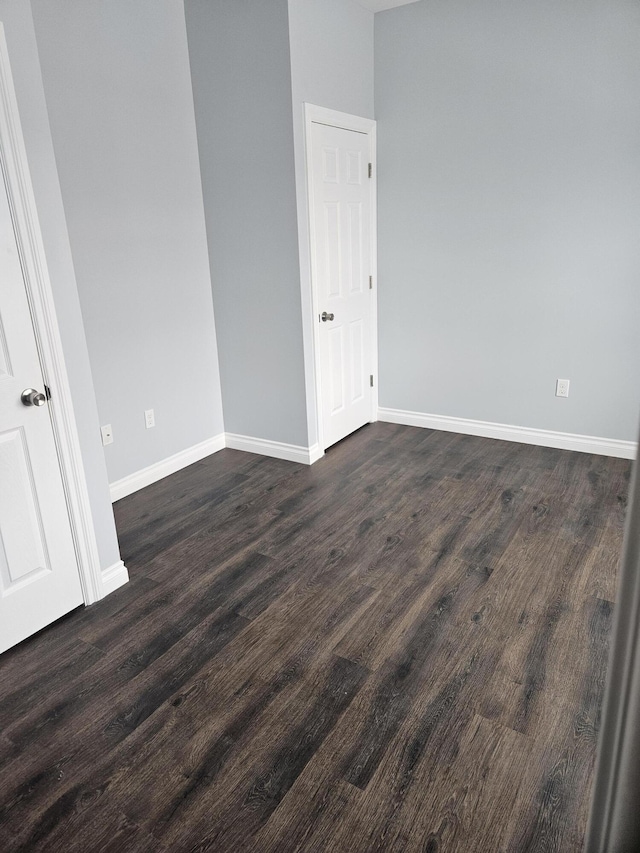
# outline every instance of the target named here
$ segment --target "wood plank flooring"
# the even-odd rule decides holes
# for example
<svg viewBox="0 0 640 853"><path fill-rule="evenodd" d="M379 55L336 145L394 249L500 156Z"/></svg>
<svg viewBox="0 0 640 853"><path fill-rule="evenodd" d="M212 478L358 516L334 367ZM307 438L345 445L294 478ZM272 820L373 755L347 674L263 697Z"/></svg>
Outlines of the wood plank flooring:
<svg viewBox="0 0 640 853"><path fill-rule="evenodd" d="M283 853L325 851L333 853L525 853L579 853L585 829L630 471L627 461L379 423L360 430L311 467L225 450L115 504L116 520L131 583L97 605L76 611L0 658L0 850L11 851Z"/></svg>

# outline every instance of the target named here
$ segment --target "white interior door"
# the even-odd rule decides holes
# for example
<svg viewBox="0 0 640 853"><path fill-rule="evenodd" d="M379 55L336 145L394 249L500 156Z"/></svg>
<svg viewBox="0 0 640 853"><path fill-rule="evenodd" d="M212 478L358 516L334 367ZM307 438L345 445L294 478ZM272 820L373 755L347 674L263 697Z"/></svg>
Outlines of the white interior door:
<svg viewBox="0 0 640 853"><path fill-rule="evenodd" d="M33 389L41 394L46 390L4 182L0 178L0 652L19 642L82 603L83 596L55 439L47 400L32 395L32 406L22 402L23 391Z"/></svg>
<svg viewBox="0 0 640 853"><path fill-rule="evenodd" d="M372 258L372 183L369 176L369 165L371 158L371 134L313 122L310 127L310 152L313 267L319 328L319 343L320 401L324 448L328 447L372 420L373 333Z"/></svg>

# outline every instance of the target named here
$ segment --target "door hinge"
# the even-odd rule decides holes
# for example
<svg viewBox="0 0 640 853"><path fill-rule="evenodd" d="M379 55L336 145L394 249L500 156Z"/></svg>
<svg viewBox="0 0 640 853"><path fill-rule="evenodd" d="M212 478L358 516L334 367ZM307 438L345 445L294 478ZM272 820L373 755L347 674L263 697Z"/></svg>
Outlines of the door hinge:
<svg viewBox="0 0 640 853"><path fill-rule="evenodd" d="M373 165L372 163L368 163L368 177L371 178L372 178L373 170Z"/></svg>
<svg viewBox="0 0 640 853"><path fill-rule="evenodd" d="M47 399L47 400L51 400L51 391L49 386L47 385L44 386L45 395Z"/></svg>
<svg viewBox="0 0 640 853"><path fill-rule="evenodd" d="M369 288L370 290L373 289L373 278L371 274L369 277Z"/></svg>
<svg viewBox="0 0 640 853"><path fill-rule="evenodd" d="M370 387L374 387L374 377L372 373L370 376Z"/></svg>

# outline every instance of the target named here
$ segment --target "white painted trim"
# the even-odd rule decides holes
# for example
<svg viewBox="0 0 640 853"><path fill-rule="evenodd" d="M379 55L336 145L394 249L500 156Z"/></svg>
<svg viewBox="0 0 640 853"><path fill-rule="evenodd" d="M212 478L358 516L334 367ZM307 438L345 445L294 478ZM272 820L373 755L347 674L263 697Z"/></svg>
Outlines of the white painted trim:
<svg viewBox="0 0 640 853"><path fill-rule="evenodd" d="M450 417L386 408L378 408L378 420L386 422L498 439L555 448L630 459L635 459L637 446L635 442L551 431L454 417Z"/></svg>
<svg viewBox="0 0 640 853"><path fill-rule="evenodd" d="M112 566L102 571L102 583L105 596L114 591L128 582L128 572L122 560Z"/></svg>
<svg viewBox="0 0 640 853"><path fill-rule="evenodd" d="M90 604L105 596L103 580L70 389L56 315L54 299L38 217L9 60L4 28L0 23L0 156L24 277L44 378L52 393L50 411L58 454L85 604Z"/></svg>
<svg viewBox="0 0 640 853"><path fill-rule="evenodd" d="M375 128L376 124L375 120L346 113L305 102L304 105L306 123L313 122L354 131L369 135Z"/></svg>
<svg viewBox="0 0 640 853"><path fill-rule="evenodd" d="M318 460L323 454L318 444L311 447L306 447L235 434L226 433L226 446L230 448L243 451L299 463L309 465Z"/></svg>
<svg viewBox="0 0 640 853"><path fill-rule="evenodd" d="M308 464L312 464L321 459L325 455L325 451L321 447L319 443L316 443L308 449L309 459Z"/></svg>
<svg viewBox="0 0 640 853"><path fill-rule="evenodd" d="M110 484L111 501L114 502L162 479L226 447L225 434L221 434L188 448Z"/></svg>
<svg viewBox="0 0 640 853"><path fill-rule="evenodd" d="M227 447L238 450L309 465L319 460L324 454L319 444L308 447L299 446L252 437L228 433L222 433L214 437L191 447L110 484L111 501L115 502Z"/></svg>
<svg viewBox="0 0 640 853"><path fill-rule="evenodd" d="M305 158L307 201L307 226L309 231L311 307L311 318L304 318L304 322L310 322L313 330L312 337L313 363L312 370L306 370L307 375L312 374L315 388L315 409L317 442L323 455L325 445L322 412L322 400L320 370L320 329L316 319L320 312L317 283L315 229L315 216L313 200L313 172L311 138L312 124L323 124L365 134L369 137L370 161L373 165L373 176L370 182L371 194L371 220L370 224L371 246L371 269L374 285L371 291L371 350L374 385L371 395L371 423L377 419L378 401L378 345L377 312L378 273L377 266L377 162L376 121L311 104L304 103L305 140Z"/></svg>
<svg viewBox="0 0 640 853"><path fill-rule="evenodd" d="M373 279L373 285L371 307L371 314L372 368L374 376L374 383L371 395L371 422L376 422L379 405L379 369L378 346L378 267L377 244L377 125L374 121L370 134L371 154L371 161L373 165L373 175L371 181L371 221L370 225L371 241L371 263Z"/></svg>

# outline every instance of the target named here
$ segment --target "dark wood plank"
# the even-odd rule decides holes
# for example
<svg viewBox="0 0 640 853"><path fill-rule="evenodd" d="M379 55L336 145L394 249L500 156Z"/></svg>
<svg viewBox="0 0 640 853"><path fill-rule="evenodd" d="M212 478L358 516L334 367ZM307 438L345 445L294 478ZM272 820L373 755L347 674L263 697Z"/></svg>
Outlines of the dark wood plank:
<svg viewBox="0 0 640 853"><path fill-rule="evenodd" d="M253 771L248 784L244 783L233 794L238 797L237 806L210 829L210 806L202 817L203 807L202 800L194 801L195 808L188 810L189 817L184 820L176 833L169 832L171 843L176 846L186 843L195 826L199 826L201 832L206 832L199 842L201 850L236 851L241 847L244 839L258 831L270 818L310 759L337 723L366 678L366 670L343 658L335 658L326 672L326 676L317 693L309 702L304 715L294 716L284 724L280 742L266 760Z"/></svg>
<svg viewBox="0 0 640 853"><path fill-rule="evenodd" d="M538 850L579 853L585 829L630 472L627 461L380 423L362 429L311 467L225 450L118 502L115 508L122 549L133 581L93 608L79 609L0 658L0 848L4 851L244 851L248 853L428 851Z"/></svg>

